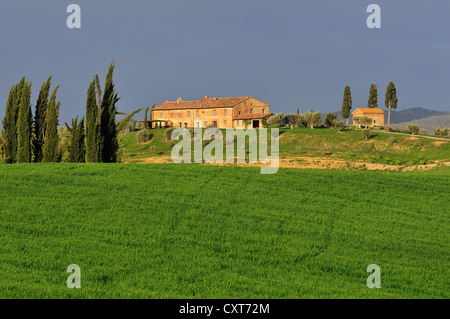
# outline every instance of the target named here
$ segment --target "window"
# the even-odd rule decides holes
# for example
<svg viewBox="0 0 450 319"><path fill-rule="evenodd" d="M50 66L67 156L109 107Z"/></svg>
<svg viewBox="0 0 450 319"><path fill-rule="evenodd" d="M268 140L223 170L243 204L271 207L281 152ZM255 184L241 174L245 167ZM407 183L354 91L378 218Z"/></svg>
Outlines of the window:
<svg viewBox="0 0 450 319"><path fill-rule="evenodd" d="M228 125L227 124L227 121L225 119L224 121L224 126Z"/></svg>
<svg viewBox="0 0 450 319"><path fill-rule="evenodd" d="M188 111L187 114L188 117L190 117L190 111Z"/></svg>
<svg viewBox="0 0 450 319"><path fill-rule="evenodd" d="M171 118L173 118L173 112L171 115Z"/></svg>
<svg viewBox="0 0 450 319"><path fill-rule="evenodd" d="M217 121L213 121L213 124L216 129L217 127Z"/></svg>
<svg viewBox="0 0 450 319"><path fill-rule="evenodd" d="M253 109L250 109L250 114L253 114Z"/></svg>
<svg viewBox="0 0 450 319"><path fill-rule="evenodd" d="M196 116L199 117L199 111L196 111Z"/></svg>
<svg viewBox="0 0 450 319"><path fill-rule="evenodd" d="M262 109L262 113L264 114L265 113L265 109Z"/></svg>
<svg viewBox="0 0 450 319"><path fill-rule="evenodd" d="M227 115L227 110L225 108L224 113L224 115Z"/></svg>
<svg viewBox="0 0 450 319"><path fill-rule="evenodd" d="M239 111L239 115L241 115L241 111Z"/></svg>
<svg viewBox="0 0 450 319"><path fill-rule="evenodd" d="M216 116L216 110L213 110L213 116Z"/></svg>
<svg viewBox="0 0 450 319"><path fill-rule="evenodd" d="M160 118L163 119L163 113L160 113Z"/></svg>
<svg viewBox="0 0 450 319"><path fill-rule="evenodd" d="M204 125L206 128L207 124L207 121L204 121Z"/></svg>
<svg viewBox="0 0 450 319"><path fill-rule="evenodd" d="M181 113L180 114L179 112L178 117L181 118Z"/></svg>

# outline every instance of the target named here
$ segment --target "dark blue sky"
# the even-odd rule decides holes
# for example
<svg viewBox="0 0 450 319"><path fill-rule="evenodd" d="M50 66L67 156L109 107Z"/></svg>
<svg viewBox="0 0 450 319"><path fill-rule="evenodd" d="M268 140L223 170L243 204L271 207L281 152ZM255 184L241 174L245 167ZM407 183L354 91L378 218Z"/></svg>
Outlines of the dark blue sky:
<svg viewBox="0 0 450 319"><path fill-rule="evenodd" d="M384 109L384 93L389 80L396 84L400 109L419 106L440 110L450 110L450 1L421 1L402 0L390 1L336 0L282 1L240 0L116 1L112 0L32 1L0 0L0 117L3 117L8 92L11 86L24 75L33 82L32 102L34 106L41 83L51 74L55 83L61 85L58 97L62 102L60 122L68 121L76 115L84 115L87 88L94 74L99 73L103 83L108 64L116 60L115 84L120 96L119 110L126 112L181 97L185 100L200 99L205 95L221 97L250 95L271 104L271 112L295 112L299 106L301 113L312 108L323 112L340 110L345 85L351 85L354 107L366 107L370 83L378 83L379 103ZM81 29L68 29L66 8L71 2L81 6ZM381 6L381 29L368 29L366 8L372 2Z"/></svg>

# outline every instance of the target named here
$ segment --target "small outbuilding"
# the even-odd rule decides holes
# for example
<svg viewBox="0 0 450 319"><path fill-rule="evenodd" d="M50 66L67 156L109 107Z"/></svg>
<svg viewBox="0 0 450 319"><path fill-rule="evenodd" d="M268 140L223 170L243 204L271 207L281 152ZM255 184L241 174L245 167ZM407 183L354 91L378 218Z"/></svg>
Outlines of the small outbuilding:
<svg viewBox="0 0 450 319"><path fill-rule="evenodd" d="M353 120L353 125L359 125L359 124L355 122L355 118L364 116L369 118L372 119L372 125L370 126L384 126L384 116L385 112L378 108L357 108L352 112Z"/></svg>

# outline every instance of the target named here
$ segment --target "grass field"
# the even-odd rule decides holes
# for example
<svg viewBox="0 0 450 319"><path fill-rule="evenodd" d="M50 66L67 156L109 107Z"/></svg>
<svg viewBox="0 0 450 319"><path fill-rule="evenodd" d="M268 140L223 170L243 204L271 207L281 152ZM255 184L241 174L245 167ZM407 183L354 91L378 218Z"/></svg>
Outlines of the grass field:
<svg viewBox="0 0 450 319"><path fill-rule="evenodd" d="M306 170L280 169L276 175L261 175L258 168L224 167L182 164L153 165L121 164L22 164L0 166L0 298L449 298L449 187L450 168L445 167L419 172L405 172ZM381 268L381 289L369 289L366 285L368 264L378 264ZM81 268L81 289L66 288L68 264L78 264Z"/></svg>
<svg viewBox="0 0 450 319"><path fill-rule="evenodd" d="M450 161L450 141L443 139L434 139L421 136L415 137L401 134L372 130L372 136L369 141L365 141L360 130L345 130L339 133L336 129L325 128L321 129L301 129L297 128L292 130L288 129L280 129L279 149L281 158L292 157L323 157L333 159L342 159L350 162L355 161L393 165L418 165ZM178 141L168 141L165 136L165 129L151 129L152 139L147 143L136 143L136 136L137 132L125 133L120 134L120 140L123 147L123 161L130 162L138 162L144 158L159 156L170 156L172 147ZM225 130L222 131L225 137Z"/></svg>

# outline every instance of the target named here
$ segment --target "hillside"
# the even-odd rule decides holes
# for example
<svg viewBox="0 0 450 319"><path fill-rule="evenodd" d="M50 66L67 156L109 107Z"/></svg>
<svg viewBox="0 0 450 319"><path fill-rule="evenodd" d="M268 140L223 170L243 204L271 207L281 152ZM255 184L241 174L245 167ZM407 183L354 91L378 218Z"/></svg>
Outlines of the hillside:
<svg viewBox="0 0 450 319"><path fill-rule="evenodd" d="M407 124L413 123L418 125L420 130L427 130L430 135L437 127L443 128L448 127L446 128L450 128L450 115L440 115L438 116L432 116L424 118L419 119L415 119L410 121L398 123L392 125L392 128L405 129L409 125Z"/></svg>
<svg viewBox="0 0 450 319"><path fill-rule="evenodd" d="M302 163L318 162L314 165L308 165L308 168L324 168L321 166L330 166L327 168L349 168L372 164L380 164L381 166L372 166L379 169L389 169L396 165L407 166L450 161L450 141L421 137L413 137L409 135L379 131L372 131L372 136L367 142L363 137L360 130L346 130L339 132L335 129L308 129L280 129L280 140L279 145L281 161L289 167L293 165L302 168ZM170 158L172 146L177 142L166 140L165 133L166 129L149 130L152 137L150 141L145 143L137 143L136 138L137 132L125 133L120 134L120 142L123 147L123 161L147 163L156 162L171 162Z"/></svg>

